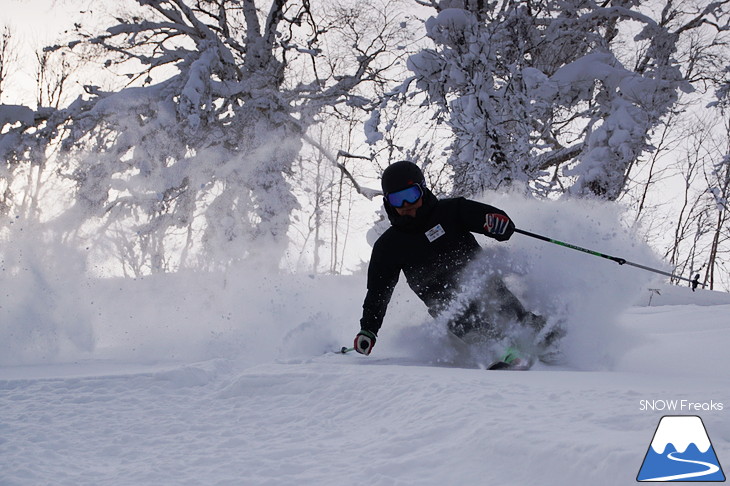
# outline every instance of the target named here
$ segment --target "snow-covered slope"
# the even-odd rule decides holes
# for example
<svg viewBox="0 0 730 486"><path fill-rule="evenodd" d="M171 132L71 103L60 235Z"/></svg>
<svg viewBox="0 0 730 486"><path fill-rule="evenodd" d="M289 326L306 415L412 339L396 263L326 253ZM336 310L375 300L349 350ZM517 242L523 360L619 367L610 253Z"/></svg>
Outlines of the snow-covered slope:
<svg viewBox="0 0 730 486"><path fill-rule="evenodd" d="M395 484L612 485L633 483L660 417L668 413L701 415L721 463L730 463L730 427L726 407L730 405L730 358L726 350L730 337L728 296L699 294L705 305L668 305L630 308L620 316L620 325L639 338L633 348L618 358L610 368L598 370L540 366L529 372L492 372L433 362L434 345L419 356L414 347L383 343L372 357L314 353L310 349L323 342L317 322L308 322L281 336L277 355L229 356L212 359L151 362L150 356L135 360L132 354L112 358L89 357L66 363L0 367L0 485L316 484ZM650 401L657 408L673 400L686 405L684 410L646 409ZM248 353L245 334L235 340L242 354ZM307 329L319 329L315 340ZM332 349L342 342L332 338Z"/></svg>

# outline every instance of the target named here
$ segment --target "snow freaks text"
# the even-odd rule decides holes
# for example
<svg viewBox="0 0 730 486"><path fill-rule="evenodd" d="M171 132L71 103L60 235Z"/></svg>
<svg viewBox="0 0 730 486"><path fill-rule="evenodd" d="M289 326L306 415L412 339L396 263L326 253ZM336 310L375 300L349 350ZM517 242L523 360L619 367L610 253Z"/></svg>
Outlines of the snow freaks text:
<svg viewBox="0 0 730 486"><path fill-rule="evenodd" d="M639 403L640 411L659 411L682 412L719 411L723 411L724 407L723 402L716 402L712 400L708 402L694 402L686 399L676 400L677 399L669 400L660 399L658 400L648 400L642 399Z"/></svg>

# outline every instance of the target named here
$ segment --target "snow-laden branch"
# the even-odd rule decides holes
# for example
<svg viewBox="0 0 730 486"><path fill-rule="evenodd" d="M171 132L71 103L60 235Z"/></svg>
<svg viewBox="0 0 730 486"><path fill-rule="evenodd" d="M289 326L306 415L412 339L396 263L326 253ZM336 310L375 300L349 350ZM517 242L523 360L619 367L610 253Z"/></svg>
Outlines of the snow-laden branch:
<svg viewBox="0 0 730 486"><path fill-rule="evenodd" d="M352 9L339 6L325 9L310 1L276 0L268 3L245 0L238 2L194 2L186 0L136 0L144 13L115 19L105 31L51 49L90 47L103 54L102 63L124 73L133 82L123 89L107 90L91 85L69 107L41 112L0 110L5 132L0 135L0 151L9 175L21 164L44 159L56 148L53 175L72 185L73 208L69 210L79 227L90 222L102 233L125 230L136 264L153 271L174 267L168 245L180 245L179 234L187 234L181 254L224 256L221 265L252 256L256 248L267 247L274 256L283 254L292 213L298 206L288 179L303 143L319 144L306 134L324 112L337 110L339 105L367 110L375 104L373 92L386 90L382 67L391 65L402 28L362 1ZM373 198L379 191L361 187L339 158L318 147L364 197ZM173 65L175 70L156 68Z"/></svg>
<svg viewBox="0 0 730 486"><path fill-rule="evenodd" d="M356 180L349 170L341 163L338 160L340 153L336 156L335 156L325 147L311 136L305 134L303 137L305 141L314 147L338 169L342 172L345 177L349 180L356 192L371 200L375 197L382 195L382 191L361 186Z"/></svg>
<svg viewBox="0 0 730 486"><path fill-rule="evenodd" d="M562 190L567 182L572 193L609 199L618 198L636 161L651 148L649 141L652 132L678 100L678 90L692 90L683 77L675 56L678 36L646 10L627 4L606 6L567 1L558 10L545 3L531 9L519 4L504 3L500 7L467 3L463 8L436 8L436 13L425 23L427 34L436 45L409 57L408 67L416 76L415 88L428 96L454 134L449 162L455 172L456 186L462 193L472 194L510 184L547 190ZM646 46L634 69L621 63L614 45L622 25L640 26L636 41L645 40ZM551 186L556 175L563 179L560 186ZM377 126L377 113L370 124ZM374 141L379 133L371 128ZM545 174L546 169L552 169L553 175Z"/></svg>

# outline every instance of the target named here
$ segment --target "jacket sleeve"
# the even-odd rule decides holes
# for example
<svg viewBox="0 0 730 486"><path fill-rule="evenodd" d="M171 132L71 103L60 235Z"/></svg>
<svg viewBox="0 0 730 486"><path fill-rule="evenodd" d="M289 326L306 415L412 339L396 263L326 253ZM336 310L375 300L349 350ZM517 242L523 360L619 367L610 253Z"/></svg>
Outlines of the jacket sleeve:
<svg viewBox="0 0 730 486"><path fill-rule="evenodd" d="M498 238L492 235L488 234L485 228L486 220L486 215L492 213L500 214L509 217L506 212L493 206L464 198L458 198L459 203L459 214L463 224L469 231L486 235L499 240L509 239L514 229L514 224L510 218L508 234L506 238Z"/></svg>
<svg viewBox="0 0 730 486"><path fill-rule="evenodd" d="M380 240L374 246L368 270L367 287L367 293L363 305L363 314L360 322L361 328L377 334L381 326L389 303L398 280L401 269L383 249Z"/></svg>

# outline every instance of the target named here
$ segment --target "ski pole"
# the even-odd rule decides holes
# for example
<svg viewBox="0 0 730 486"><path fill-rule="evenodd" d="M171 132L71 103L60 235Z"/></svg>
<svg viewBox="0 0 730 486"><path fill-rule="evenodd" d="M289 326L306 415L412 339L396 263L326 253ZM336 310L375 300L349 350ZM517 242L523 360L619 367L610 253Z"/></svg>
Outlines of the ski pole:
<svg viewBox="0 0 730 486"><path fill-rule="evenodd" d="M621 265L625 264L673 278L690 282L692 285L692 291L695 291L698 285L702 285L703 289L705 285L699 283L700 274L695 275L694 279L690 279L667 272L639 264L628 261L623 258L612 256L557 240L523 230L515 228L515 232L534 238L568 248L613 261Z"/></svg>
<svg viewBox="0 0 730 486"><path fill-rule="evenodd" d="M344 346L340 349L340 353L343 354L345 354L349 352L354 351L355 349L354 347L350 347L350 348Z"/></svg>

